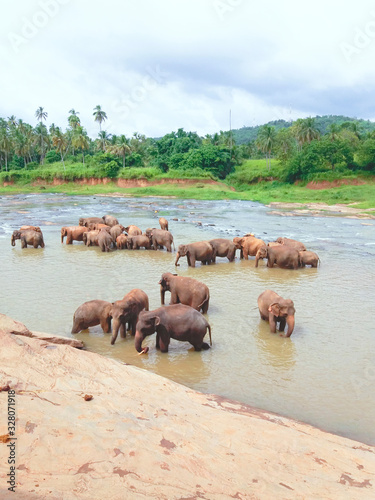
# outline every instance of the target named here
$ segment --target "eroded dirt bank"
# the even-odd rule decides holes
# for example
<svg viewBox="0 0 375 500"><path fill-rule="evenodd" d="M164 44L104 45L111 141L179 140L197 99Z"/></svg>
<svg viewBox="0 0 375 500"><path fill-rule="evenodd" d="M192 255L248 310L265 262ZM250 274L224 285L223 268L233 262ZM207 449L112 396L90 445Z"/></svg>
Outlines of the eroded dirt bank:
<svg viewBox="0 0 375 500"><path fill-rule="evenodd" d="M104 499L173 499L192 498L227 499L281 498L285 499L336 498L358 499L375 497L375 448L367 445L321 431L311 426L213 395L204 395L146 371L64 344L51 342L54 338L32 337L25 326L0 314L0 386L4 389L0 394L0 432L2 436L0 464L0 497L10 498L7 487L9 443L14 443L16 458L16 495L11 498L24 499ZM7 439L8 386L15 391L16 409L16 440Z"/></svg>

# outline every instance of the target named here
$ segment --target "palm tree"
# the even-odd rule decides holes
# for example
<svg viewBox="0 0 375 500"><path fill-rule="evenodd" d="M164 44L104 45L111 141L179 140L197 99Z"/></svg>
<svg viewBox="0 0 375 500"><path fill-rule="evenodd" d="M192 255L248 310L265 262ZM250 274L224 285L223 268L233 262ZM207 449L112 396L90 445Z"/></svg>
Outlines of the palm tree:
<svg viewBox="0 0 375 500"><path fill-rule="evenodd" d="M317 140L320 136L320 131L316 128L315 123L315 118L309 117L305 119L298 119L294 126L295 135L298 143L301 148L303 144L312 142L312 140Z"/></svg>
<svg viewBox="0 0 375 500"><path fill-rule="evenodd" d="M4 152L5 162L5 167L6 171L8 170L7 166L8 162L8 156L12 149L12 143L10 135L8 130L5 126L0 129L0 150L3 154Z"/></svg>
<svg viewBox="0 0 375 500"><path fill-rule="evenodd" d="M98 135L99 141L97 147L97 149L102 150L103 152L105 151L107 146L110 142L111 134L109 134L105 131L100 131Z"/></svg>
<svg viewBox="0 0 375 500"><path fill-rule="evenodd" d="M72 138L72 145L76 147L82 151L83 163L84 165L84 150L87 150L89 146L89 141L86 130L81 126L78 126L76 129Z"/></svg>
<svg viewBox="0 0 375 500"><path fill-rule="evenodd" d="M340 130L337 124L335 123L331 123L328 128L329 132L329 134L328 134L331 141L332 142L333 142L338 139Z"/></svg>
<svg viewBox="0 0 375 500"><path fill-rule="evenodd" d="M72 129L76 129L80 124L80 120L78 116L79 112L77 112L73 109L72 108L69 112L70 114L68 118L68 120L69 124Z"/></svg>
<svg viewBox="0 0 375 500"><path fill-rule="evenodd" d="M45 120L46 120L48 116L48 113L44 111L44 107L40 107L36 110L35 114L36 118L40 121L40 125L42 125L44 119ZM41 162L43 165L43 154L44 150L43 145L43 137L42 132L40 136L41 142ZM40 132L42 130L41 126L40 128Z"/></svg>
<svg viewBox="0 0 375 500"><path fill-rule="evenodd" d="M64 171L66 170L65 168L64 157L67 151L69 144L68 138L67 138L66 134L62 133L59 127L56 127L52 140L53 145L60 154L62 163L63 163Z"/></svg>
<svg viewBox="0 0 375 500"><path fill-rule="evenodd" d="M101 125L107 118L107 117L106 113L102 110L100 105L97 105L94 109L93 117L94 115L94 121L96 121L99 123L100 131L101 133Z"/></svg>
<svg viewBox="0 0 375 500"><path fill-rule="evenodd" d="M10 115L12 116L8 117L8 125L11 127L16 127L17 125L17 120L15 116L16 115Z"/></svg>
<svg viewBox="0 0 375 500"><path fill-rule="evenodd" d="M116 144L110 146L109 150L114 154L123 158L123 168L125 168L126 164L126 154L131 152L129 145L128 146L129 140L124 136L126 135L121 135L117 140Z"/></svg>
<svg viewBox="0 0 375 500"><path fill-rule="evenodd" d="M267 166L270 171L271 165L271 153L275 142L276 136L275 127L267 125L263 125L259 130L256 141L257 146L266 156Z"/></svg>

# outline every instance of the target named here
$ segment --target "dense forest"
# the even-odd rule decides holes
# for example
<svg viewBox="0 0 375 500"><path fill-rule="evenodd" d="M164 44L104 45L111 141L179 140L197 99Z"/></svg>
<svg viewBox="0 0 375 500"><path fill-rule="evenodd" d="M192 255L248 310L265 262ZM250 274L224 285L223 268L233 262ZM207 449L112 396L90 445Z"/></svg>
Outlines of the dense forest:
<svg viewBox="0 0 375 500"><path fill-rule="evenodd" d="M375 174L375 123L339 116L312 117L289 122L281 120L256 127L245 127L239 130L227 131L201 137L195 132L187 132L181 128L158 139L150 138L136 132L130 137L109 134L103 129L107 116L100 106L93 108L93 117L99 128L97 137L93 139L89 137L76 110L71 109L67 117L67 125L64 129L52 123L48 128L45 123L49 115L41 106L35 113L37 124L33 126L14 116L0 119L0 175L2 179L16 180L27 172L36 171L40 177L47 178L52 166L53 175L72 180L85 176L107 177L114 178L123 176L129 168L136 169L139 177L144 176L147 168L162 173L168 173L174 176L209 177L220 179L233 178L234 169L249 159L266 158L268 171L274 159L284 167L280 172L280 180L291 183L300 180L310 180L334 172L337 177L360 172Z"/></svg>

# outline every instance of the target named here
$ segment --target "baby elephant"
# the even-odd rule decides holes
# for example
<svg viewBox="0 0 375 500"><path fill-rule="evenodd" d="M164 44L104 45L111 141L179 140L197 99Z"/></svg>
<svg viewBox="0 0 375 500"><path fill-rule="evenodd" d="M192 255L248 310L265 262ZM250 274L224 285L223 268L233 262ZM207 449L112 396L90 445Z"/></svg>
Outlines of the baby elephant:
<svg viewBox="0 0 375 500"><path fill-rule="evenodd" d="M299 265L302 267L306 267L304 266L309 265L312 267L317 268L318 264L320 261L319 257L315 252L309 251L299 251Z"/></svg>
<svg viewBox="0 0 375 500"><path fill-rule="evenodd" d="M276 333L277 322L279 325L279 331L284 332L286 324L288 327L287 332L283 337L290 337L293 332L295 323L295 310L293 301L290 299L284 299L275 292L271 290L265 290L258 298L258 305L261 318L270 322L270 333Z"/></svg>
<svg viewBox="0 0 375 500"><path fill-rule="evenodd" d="M160 286L161 301L161 305L164 305L165 295L165 291L171 291L170 305L180 303L191 306L199 312L202 308L202 313L207 313L210 298L209 289L205 284L193 278L180 276L168 272L163 274L159 282Z"/></svg>
<svg viewBox="0 0 375 500"><path fill-rule="evenodd" d="M75 312L73 318L73 326L71 332L74 334L93 326L100 324L105 333L109 333L111 330L111 317L109 313L112 303L102 300L91 300L80 305Z"/></svg>
<svg viewBox="0 0 375 500"><path fill-rule="evenodd" d="M151 335L156 331L157 335L156 340L156 348L160 348L161 352L168 352L168 348L171 338L181 341L186 341L193 345L196 351L207 350L210 346L202 340L209 329L210 343L212 346L211 333L211 327L203 315L191 307L183 304L174 304L167 307L163 306L152 311L140 311L136 325L135 346L136 350L140 353L148 353L149 347L142 348L142 343L145 337Z"/></svg>

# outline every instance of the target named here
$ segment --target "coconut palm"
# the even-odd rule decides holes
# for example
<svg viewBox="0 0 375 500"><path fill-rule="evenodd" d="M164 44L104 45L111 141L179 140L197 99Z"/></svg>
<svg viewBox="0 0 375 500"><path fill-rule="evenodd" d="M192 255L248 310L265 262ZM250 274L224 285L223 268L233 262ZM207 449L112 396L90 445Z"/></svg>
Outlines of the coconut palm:
<svg viewBox="0 0 375 500"><path fill-rule="evenodd" d="M66 170L65 168L64 157L67 151L69 144L68 138L67 135L62 133L59 127L56 127L52 140L53 145L55 148L60 154L62 163L63 163L64 171Z"/></svg>
<svg viewBox="0 0 375 500"><path fill-rule="evenodd" d="M68 120L69 124L72 129L76 129L80 124L80 120L78 116L79 112L77 112L73 109L72 108L69 112L70 114L68 118Z"/></svg>
<svg viewBox="0 0 375 500"><path fill-rule="evenodd" d="M109 147L110 152L114 154L115 155L122 157L123 161L123 168L125 168L126 164L126 154L131 152L131 150L129 146L129 140L124 136L126 135L121 135L117 140L116 144L113 145Z"/></svg>
<svg viewBox="0 0 375 500"><path fill-rule="evenodd" d="M257 147L266 155L267 166L270 171L271 165L271 154L276 138L276 134L275 127L267 125L264 125L259 129L257 137L256 142Z"/></svg>
<svg viewBox="0 0 375 500"><path fill-rule="evenodd" d="M105 131L100 131L98 135L98 139L97 148L99 150L105 151L107 147L110 142L111 136L111 134L109 134Z"/></svg>
<svg viewBox="0 0 375 500"><path fill-rule="evenodd" d="M72 142L73 146L79 149L81 149L82 153L83 163L84 165L84 150L87 150L89 146L89 139L86 131L82 126L78 126L75 130L72 138Z"/></svg>
<svg viewBox="0 0 375 500"><path fill-rule="evenodd" d="M15 116L16 115L10 115L12 116L8 117L8 125L11 127L16 127L17 125L17 120Z"/></svg>
<svg viewBox="0 0 375 500"><path fill-rule="evenodd" d="M7 165L8 167L8 156L12 150L12 143L9 131L6 127L1 127L0 130L0 151L4 154L5 160L5 167L6 171L8 170Z"/></svg>
<svg viewBox="0 0 375 500"><path fill-rule="evenodd" d="M48 113L44 111L44 107L40 107L36 110L35 114L36 118L40 121L40 125L44 124L43 123L43 120L46 120L48 116ZM44 148L43 135L41 132L40 136L41 146L40 144L41 152L41 162L43 165L43 161L44 157L43 155L44 153ZM39 130L41 131L42 129L40 126Z"/></svg>
<svg viewBox="0 0 375 500"><path fill-rule="evenodd" d="M101 125L107 118L107 117L106 113L102 110L100 105L97 105L94 109L94 114L93 112L94 120L95 122L96 120L99 124L100 131L101 133Z"/></svg>
<svg viewBox="0 0 375 500"><path fill-rule="evenodd" d="M298 119L294 125L293 124L295 135L298 143L301 148L303 144L312 142L314 140L319 139L320 135L319 131L315 125L315 118L309 117L305 119Z"/></svg>

